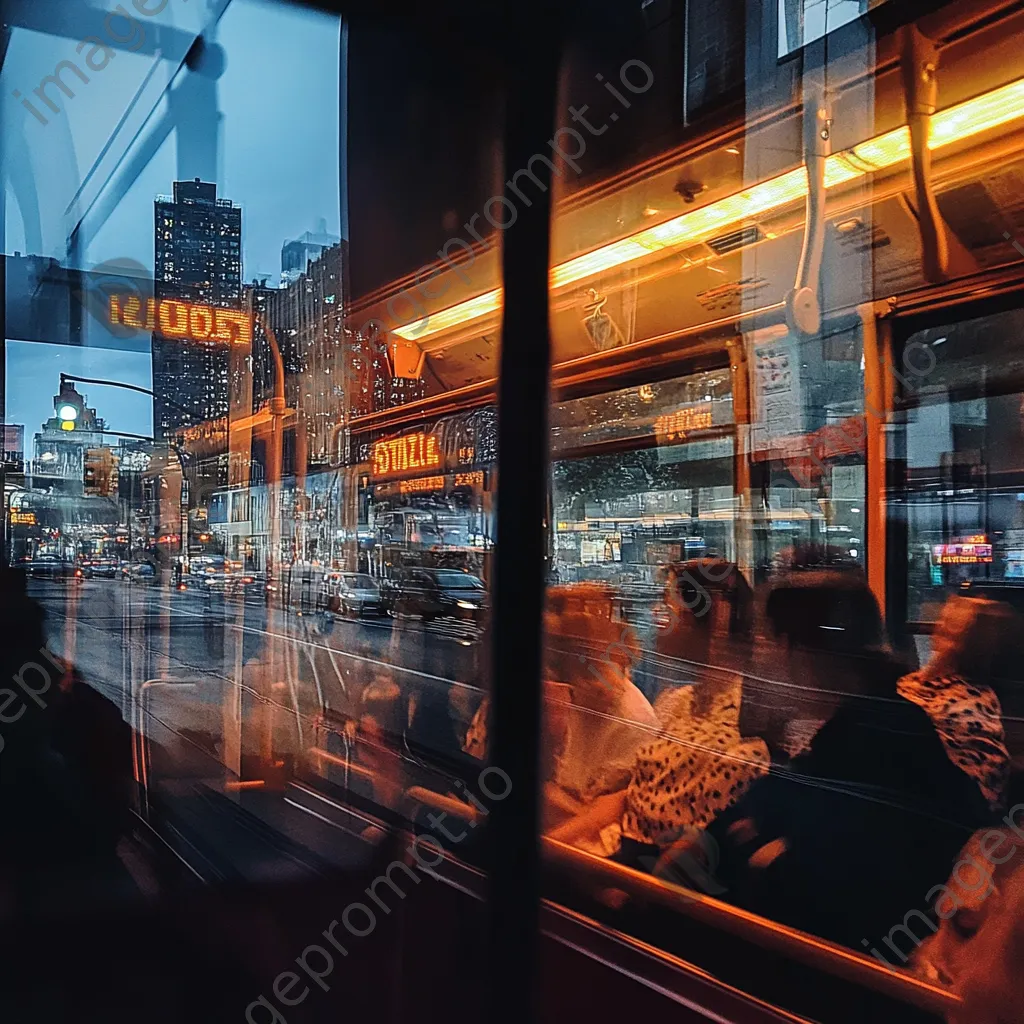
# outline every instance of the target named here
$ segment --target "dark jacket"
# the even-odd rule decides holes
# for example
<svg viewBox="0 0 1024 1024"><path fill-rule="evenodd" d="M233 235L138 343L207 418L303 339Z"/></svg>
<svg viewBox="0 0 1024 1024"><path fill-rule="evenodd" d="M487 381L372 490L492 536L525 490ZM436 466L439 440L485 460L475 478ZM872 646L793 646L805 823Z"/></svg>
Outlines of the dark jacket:
<svg viewBox="0 0 1024 1024"><path fill-rule="evenodd" d="M714 821L708 831L718 849L718 878L727 889L724 899L771 919L866 952L914 909L927 911L930 887L944 883L965 840L988 819L988 808L975 783L950 761L927 715L912 702L897 698L850 698L818 732L807 752L755 783L739 802ZM768 865L749 861L761 849Z"/></svg>

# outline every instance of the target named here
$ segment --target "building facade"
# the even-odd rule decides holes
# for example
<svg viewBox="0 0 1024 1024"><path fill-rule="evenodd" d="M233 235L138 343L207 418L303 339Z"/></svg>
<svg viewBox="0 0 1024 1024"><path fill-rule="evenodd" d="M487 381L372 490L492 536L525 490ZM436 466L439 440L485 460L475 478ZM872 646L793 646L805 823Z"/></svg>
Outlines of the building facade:
<svg viewBox="0 0 1024 1024"><path fill-rule="evenodd" d="M174 183L172 197L158 197L154 206L155 259L154 264L154 290L156 299L174 299L205 306L240 309L242 272L241 243L242 208L228 199L217 198L217 185L197 180ZM154 433L157 439L171 438L178 429L225 417L228 411L230 366L228 346L167 337L153 333Z"/></svg>

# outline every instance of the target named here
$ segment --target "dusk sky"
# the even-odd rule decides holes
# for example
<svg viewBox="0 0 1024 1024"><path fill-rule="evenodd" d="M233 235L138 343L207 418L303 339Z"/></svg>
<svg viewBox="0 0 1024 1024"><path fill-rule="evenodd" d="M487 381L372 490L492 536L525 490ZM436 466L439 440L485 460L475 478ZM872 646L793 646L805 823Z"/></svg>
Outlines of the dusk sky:
<svg viewBox="0 0 1024 1024"><path fill-rule="evenodd" d="M329 233L340 234L338 131L339 26L334 16L260 0L231 0L214 36L226 51L226 64L220 78L203 80L205 107L191 99L183 105L188 111L220 109L221 130L215 170L202 146L182 145L174 131L147 151L153 128L175 109L166 92L179 60L121 51L84 84L72 77L76 94L58 115L42 108L50 123L41 125L12 94L15 89L27 97L61 60L76 60L84 68L91 46L76 54L77 40L16 29L0 79L5 137L6 252L37 253L67 261L69 232L82 220L87 242L77 262L84 267L126 259L153 271L153 198L171 192L174 178L215 177L219 195L243 206L243 281L266 275L276 284L282 243L326 221ZM25 343L7 346L7 422L25 424L27 448L43 420L50 416L60 370L150 386L149 358L122 352ZM82 386L111 428L149 434L152 427L151 403L146 398L116 389ZM152 45L162 25L195 33L209 17L203 0L171 0L159 17L138 20ZM210 114L184 128L205 143L210 139ZM119 0L92 0L100 15L117 7ZM126 121L114 144L104 149L122 117ZM170 87L176 91L191 72L181 72ZM113 31L128 35L124 21L114 20Z"/></svg>

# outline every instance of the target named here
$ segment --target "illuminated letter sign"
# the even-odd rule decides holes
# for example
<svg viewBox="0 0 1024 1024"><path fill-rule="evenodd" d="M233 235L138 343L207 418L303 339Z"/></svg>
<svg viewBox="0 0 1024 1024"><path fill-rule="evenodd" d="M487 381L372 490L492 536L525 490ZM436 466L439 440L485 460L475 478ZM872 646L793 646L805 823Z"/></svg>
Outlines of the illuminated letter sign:
<svg viewBox="0 0 1024 1024"><path fill-rule="evenodd" d="M444 489L445 479L443 475L422 477L400 482L398 486L401 494L422 493L435 491Z"/></svg>
<svg viewBox="0 0 1024 1024"><path fill-rule="evenodd" d="M188 307L183 303L176 300L164 300L160 302L159 313L159 330L165 337L186 337L188 333Z"/></svg>
<svg viewBox="0 0 1024 1024"><path fill-rule="evenodd" d="M189 310L189 327L190 335L197 340L209 340L214 329L214 314L211 307L201 306L192 306Z"/></svg>
<svg viewBox="0 0 1024 1024"><path fill-rule="evenodd" d="M373 476L378 479L392 478L442 465L437 436L421 432L412 434L378 441L372 445L371 459Z"/></svg>
<svg viewBox="0 0 1024 1024"><path fill-rule="evenodd" d="M165 337L186 339L208 344L220 343L246 345L252 341L252 318L241 311L191 303L174 299L146 299L145 310L138 296L111 296L109 303L109 319L111 324L122 325L141 330L159 333Z"/></svg>
<svg viewBox="0 0 1024 1024"><path fill-rule="evenodd" d="M654 426L656 437L662 443L685 440L689 432L712 429L712 407L710 402L694 406L684 407L675 412L656 417Z"/></svg>
<svg viewBox="0 0 1024 1024"><path fill-rule="evenodd" d="M971 538L964 542L933 545L933 562L938 565L959 565L988 564L993 562L993 549L991 544L984 542L984 535L975 535L981 537L981 541Z"/></svg>

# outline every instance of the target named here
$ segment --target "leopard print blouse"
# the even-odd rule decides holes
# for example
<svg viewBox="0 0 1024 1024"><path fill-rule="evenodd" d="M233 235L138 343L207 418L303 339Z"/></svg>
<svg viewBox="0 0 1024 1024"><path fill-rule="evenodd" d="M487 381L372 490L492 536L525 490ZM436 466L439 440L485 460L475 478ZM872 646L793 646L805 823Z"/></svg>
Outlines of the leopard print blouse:
<svg viewBox="0 0 1024 1024"><path fill-rule="evenodd" d="M640 746L628 790L621 835L645 843L666 846L689 830L704 828L723 810L735 803L755 779L768 772L770 758L767 745L760 739L743 739L739 731L740 684L738 679L713 697L705 714L693 713L693 686L673 691L654 706L666 728L662 736Z"/></svg>
<svg viewBox="0 0 1024 1024"><path fill-rule="evenodd" d="M991 807L998 810L1004 802L1009 773L1010 757L1005 742L1001 705L997 696L990 687L955 676L929 678L924 669L901 678L897 692L925 710L939 734L950 760L974 780Z"/></svg>

